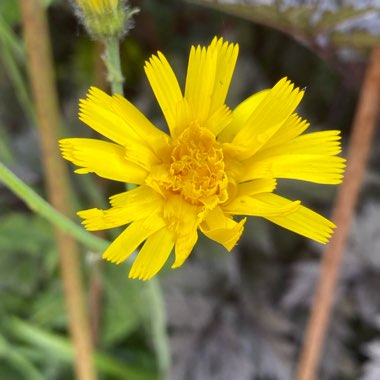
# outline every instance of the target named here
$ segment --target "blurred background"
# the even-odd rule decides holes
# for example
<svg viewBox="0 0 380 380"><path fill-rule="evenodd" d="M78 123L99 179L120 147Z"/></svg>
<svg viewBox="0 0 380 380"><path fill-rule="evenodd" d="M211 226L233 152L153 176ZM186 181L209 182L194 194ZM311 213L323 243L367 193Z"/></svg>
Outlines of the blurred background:
<svg viewBox="0 0 380 380"><path fill-rule="evenodd" d="M151 285L127 278L129 267L99 262L99 253L81 247L81 258L94 341L98 354L95 359L100 379L156 379L169 349L171 356L169 380L293 380L324 247L263 220L250 218L238 246L231 254L203 238L184 266L174 271L168 267L159 274L160 286L155 285L156 298L151 298ZM137 0L131 3L142 11L135 17L135 25L121 45L122 66L125 77L124 94L157 125L164 126L164 121L143 71L144 61L157 50L164 52L183 85L189 49L192 44L208 44L215 35L240 44L240 52L227 103L231 108L253 93L272 86L285 75L307 92L297 112L311 122L311 130L342 129L344 148L348 142L356 105L370 49L380 41L380 1L273 1L221 1ZM0 182L0 380L38 379L73 380L73 350L68 335L68 322L63 299L58 257L52 227L46 220L34 213ZM380 142L378 133L372 143L371 154L342 268L329 330L322 354L319 379L352 380L380 380L380 173ZM28 81L18 1L1 0L0 8L0 160L39 194L46 198L38 135L34 121L34 111ZM62 136L93 136L91 131L77 119L78 102L92 84L107 89L101 56L103 47L88 37L75 17L71 3L65 0L46 1L62 121ZM108 196L123 191L123 185L89 176L71 176L74 210L105 206ZM292 199L302 199L303 203L326 216L331 216L336 187L293 181L280 181L277 192Z"/></svg>

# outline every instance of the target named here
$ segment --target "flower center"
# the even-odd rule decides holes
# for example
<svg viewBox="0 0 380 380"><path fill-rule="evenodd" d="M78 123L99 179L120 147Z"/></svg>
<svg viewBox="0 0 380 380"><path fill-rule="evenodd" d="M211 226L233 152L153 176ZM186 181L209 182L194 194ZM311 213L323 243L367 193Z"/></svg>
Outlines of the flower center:
<svg viewBox="0 0 380 380"><path fill-rule="evenodd" d="M227 188L228 181L224 168L224 158L222 149L216 144L215 137L208 129L199 127L197 124L193 124L186 128L175 142L171 155L171 162L169 170L170 184L170 190L181 195L184 199L192 204L199 205L204 205L210 208L214 207L219 203L223 202L228 199Z"/></svg>

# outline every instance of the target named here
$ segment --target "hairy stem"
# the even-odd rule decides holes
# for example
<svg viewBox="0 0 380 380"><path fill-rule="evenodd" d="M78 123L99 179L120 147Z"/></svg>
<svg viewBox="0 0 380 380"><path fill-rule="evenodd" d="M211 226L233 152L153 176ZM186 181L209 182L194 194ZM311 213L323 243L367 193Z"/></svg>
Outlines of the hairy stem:
<svg viewBox="0 0 380 380"><path fill-rule="evenodd" d="M107 70L107 79L111 86L111 90L113 94L123 94L123 83L124 79L122 74L121 67L120 56L119 41L117 37L111 37L104 40L104 54L103 59L105 63Z"/></svg>

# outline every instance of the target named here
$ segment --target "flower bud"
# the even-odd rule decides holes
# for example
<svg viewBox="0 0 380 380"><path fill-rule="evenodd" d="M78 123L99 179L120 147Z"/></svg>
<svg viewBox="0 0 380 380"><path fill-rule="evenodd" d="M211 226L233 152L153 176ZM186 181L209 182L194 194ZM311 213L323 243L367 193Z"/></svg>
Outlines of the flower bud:
<svg viewBox="0 0 380 380"><path fill-rule="evenodd" d="M130 8L126 1L127 0L75 0L74 5L77 15L91 37L95 39L116 38L122 38L133 25L132 16L140 10L136 8Z"/></svg>

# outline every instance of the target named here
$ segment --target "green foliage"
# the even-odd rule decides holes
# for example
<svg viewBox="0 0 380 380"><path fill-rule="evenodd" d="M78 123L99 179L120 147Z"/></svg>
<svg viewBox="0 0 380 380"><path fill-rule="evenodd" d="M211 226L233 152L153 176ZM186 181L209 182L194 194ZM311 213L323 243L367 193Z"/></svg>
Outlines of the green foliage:
<svg viewBox="0 0 380 380"><path fill-rule="evenodd" d="M0 248L4 254L4 252L12 253L16 254L22 252L26 252L26 254L35 257L39 255L47 249L51 248L53 244L52 227L41 218L38 216L32 215L28 215L24 213L10 213L0 218Z"/></svg>
<svg viewBox="0 0 380 380"><path fill-rule="evenodd" d="M8 320L8 328L15 337L35 348L40 350L51 360L59 362L62 365L67 365L72 363L74 355L74 350L69 340L57 334L52 334L33 325L16 318L12 318ZM95 364L100 371L112 377L123 379L132 378L138 380L152 380L156 378L154 373L128 365L128 364L118 362L110 357L100 353L95 353Z"/></svg>
<svg viewBox="0 0 380 380"><path fill-rule="evenodd" d="M9 24L13 24L19 21L20 16L19 9L19 5L17 1L1 1L0 4L0 14Z"/></svg>
<svg viewBox="0 0 380 380"><path fill-rule="evenodd" d="M51 275L56 266L56 254L52 232L52 227L38 216L16 213L10 213L0 218L0 273L1 289L8 289L8 292L0 292L1 304L6 305L13 304L15 300L11 293L16 293L25 298L23 301L34 294L43 279ZM20 307L29 309L30 305L25 303L20 300Z"/></svg>

